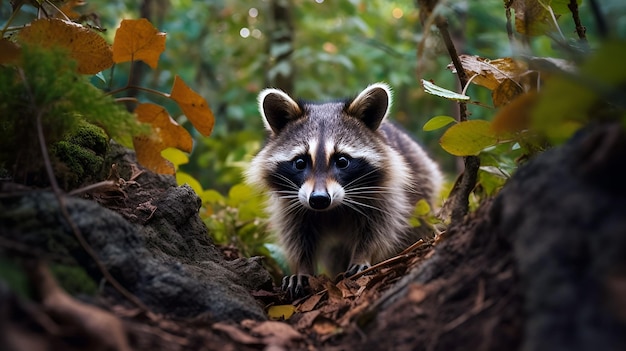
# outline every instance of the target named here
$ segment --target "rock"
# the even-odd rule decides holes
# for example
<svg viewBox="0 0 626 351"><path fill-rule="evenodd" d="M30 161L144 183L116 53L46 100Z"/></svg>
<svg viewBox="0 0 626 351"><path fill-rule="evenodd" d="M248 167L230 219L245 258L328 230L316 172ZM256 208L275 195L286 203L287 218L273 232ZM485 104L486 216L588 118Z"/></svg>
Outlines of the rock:
<svg viewBox="0 0 626 351"><path fill-rule="evenodd" d="M228 320L239 321L243 319L265 320L266 316L249 291L271 286L271 277L257 258L226 261L214 245L198 213L200 199L189 186L174 186L173 178L146 172L137 175L134 183L125 184L123 197L115 201L107 200L111 208L120 209L119 214L93 201L67 196L63 200L72 220L111 274L125 287L156 312L179 317L193 317L207 313L215 320ZM5 238L58 255L70 255L98 282L102 276L93 261L75 239L68 224L61 216L57 201L52 192L42 191L0 198L0 231ZM129 166L119 160L133 161L133 155L117 147L119 169L126 170ZM112 289L105 289L109 295L123 301Z"/></svg>

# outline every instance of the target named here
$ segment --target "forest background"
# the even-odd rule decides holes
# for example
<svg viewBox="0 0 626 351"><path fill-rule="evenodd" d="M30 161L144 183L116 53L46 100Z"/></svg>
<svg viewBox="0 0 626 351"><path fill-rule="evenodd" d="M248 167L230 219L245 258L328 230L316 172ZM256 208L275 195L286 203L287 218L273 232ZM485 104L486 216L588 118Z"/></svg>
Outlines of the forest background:
<svg viewBox="0 0 626 351"><path fill-rule="evenodd" d="M242 171L261 146L265 133L258 111L256 96L264 87L275 86L288 90L293 96L311 100L325 100L351 96L373 82L386 81L395 92L391 117L415 136L442 166L451 183L462 168L461 160L445 152L438 144L445 129L426 132L421 127L434 116L459 114L457 103L425 92L419 80L424 79L451 90L459 92L457 76L447 69L450 57L440 36L424 29L420 21L420 10L413 1L326 1L322 0L266 1L246 1L242 0L210 1L172 0L114 1L92 0L74 9L81 14L94 14L108 42L113 42L115 31L123 19L147 18L157 29L167 34L166 47L155 70L138 60L131 65L117 65L91 78L93 84L105 91L127 84L132 66L133 85L169 92L176 75L180 76L190 87L207 100L215 116L215 125L209 138L198 133L180 112L174 101L156 98L171 114L181 124L195 137L191 154L173 153L167 155L178 167L177 178L180 183L189 183L201 197L204 205L201 213L217 242L235 244L247 255L267 253L267 233L263 223L262 198L243 185ZM448 21L451 34L458 52L493 59L521 55L570 59L571 55L544 30L540 35L527 37L525 50L513 46L507 34L504 2L497 0L484 1L447 1L437 8ZM508 146L508 152L481 153L483 167L479 173L479 182L488 195L493 194L515 168L521 153ZM492 120L495 114L489 89L471 83L464 93L482 105L468 104L470 120ZM602 12L613 33L626 33L626 8L620 0L602 1ZM586 25L589 42L597 44L599 35L588 3L583 1L579 4L581 22ZM558 18L559 28L570 43L575 43L576 27L569 15ZM34 7L24 6L12 25L30 22L36 11ZM12 14L9 1L1 1L1 18L6 19ZM131 93L140 100L156 100L154 95L139 90ZM496 164L501 172L493 172L490 164ZM499 158L491 163L487 158Z"/></svg>

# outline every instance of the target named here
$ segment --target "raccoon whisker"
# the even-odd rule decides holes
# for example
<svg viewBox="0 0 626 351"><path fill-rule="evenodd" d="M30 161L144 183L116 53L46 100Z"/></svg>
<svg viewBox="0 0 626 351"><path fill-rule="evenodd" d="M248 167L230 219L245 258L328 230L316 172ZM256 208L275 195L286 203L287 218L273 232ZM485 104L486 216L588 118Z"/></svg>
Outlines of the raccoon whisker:
<svg viewBox="0 0 626 351"><path fill-rule="evenodd" d="M285 186L290 189L297 191L299 190L299 187L291 180L285 176L281 174L274 174L274 177L278 178L276 179L280 181L281 181L280 184Z"/></svg>
<svg viewBox="0 0 626 351"><path fill-rule="evenodd" d="M365 217L367 217L367 215L356 206L353 203L359 204L355 201L351 201L347 199L344 199L344 205L349 208L357 212L361 215Z"/></svg>
<svg viewBox="0 0 626 351"><path fill-rule="evenodd" d="M366 200L372 200L376 201L376 200L380 201L381 200L379 197L360 195L362 194L349 194L349 198L363 199Z"/></svg>
<svg viewBox="0 0 626 351"><path fill-rule="evenodd" d="M398 191L395 189L384 187L358 187L360 188L344 189L345 193L354 194L362 193L369 194L374 194L379 193L390 194Z"/></svg>
<svg viewBox="0 0 626 351"><path fill-rule="evenodd" d="M353 200L348 198L344 198L344 201L353 205L372 209L380 212L385 214L392 215L392 213L376 206L371 205L361 202Z"/></svg>
<svg viewBox="0 0 626 351"><path fill-rule="evenodd" d="M345 185L344 188L348 188L354 184L358 184L359 181L368 176L379 170L374 169L374 170L368 172L358 177Z"/></svg>

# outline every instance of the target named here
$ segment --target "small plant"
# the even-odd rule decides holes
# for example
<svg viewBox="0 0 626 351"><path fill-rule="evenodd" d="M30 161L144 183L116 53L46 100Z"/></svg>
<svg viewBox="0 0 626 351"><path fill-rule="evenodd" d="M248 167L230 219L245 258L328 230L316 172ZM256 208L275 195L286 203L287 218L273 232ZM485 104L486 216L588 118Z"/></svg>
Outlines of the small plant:
<svg viewBox="0 0 626 351"><path fill-rule="evenodd" d="M72 9L82 2L67 2L60 8L48 1L38 2L19 2L1 31L0 46L2 52L0 56L2 93L0 109L4 110L0 133L10 136L3 141L8 150L19 150L16 156L2 154L3 165L17 175L28 166L22 161L31 159L39 153L33 120L40 118L47 148L75 129L79 121L83 120L102 127L108 135L124 145L134 147L139 162L155 172L174 174L174 166L160 155L169 146L191 153L193 142L190 134L175 121L163 106L127 97L115 97L132 89L139 89L174 102L202 135L210 135L215 120L206 100L189 88L180 77L176 76L170 93L164 93L146 88L128 85L104 93L88 83L84 75L96 74L117 64L141 60L156 69L159 57L165 48L165 33L160 32L146 20L123 20L116 33L113 45L109 45L93 26L75 22L70 19L83 20ZM19 11L26 6L36 6L41 17L22 26L10 27ZM123 111L121 102L133 103L135 117ZM152 131L141 128L140 124L150 124Z"/></svg>

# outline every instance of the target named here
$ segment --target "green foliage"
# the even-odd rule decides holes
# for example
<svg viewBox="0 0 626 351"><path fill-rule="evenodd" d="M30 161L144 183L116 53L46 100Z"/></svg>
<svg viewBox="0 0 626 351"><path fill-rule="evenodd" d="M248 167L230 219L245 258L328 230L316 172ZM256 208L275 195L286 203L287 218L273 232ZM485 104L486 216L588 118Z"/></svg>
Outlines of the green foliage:
<svg viewBox="0 0 626 351"><path fill-rule="evenodd" d="M68 58L67 53L59 49L45 49L35 46L23 45L22 50L22 59L19 66L0 66L0 117L0 163L7 169L15 170L14 179L25 179L30 172L38 170L41 166L41 153L38 140L36 122L39 115L46 143L49 148L66 137L70 138L86 122L102 126L110 136L121 142L129 143L131 135L141 130L134 117L92 85L76 71L76 64ZM97 135L88 135L95 130L87 128L90 132L80 134L72 138L91 138L81 141L85 143L97 143ZM61 149L70 147L62 143Z"/></svg>
<svg viewBox="0 0 626 351"><path fill-rule="evenodd" d="M225 197L215 191L207 191L202 196L203 204L208 215L205 221L216 242L227 245L235 245L243 255L248 256L267 254L264 244L269 241L269 234L264 219L265 215L262 209L264 200L263 196L246 185L242 184L235 184Z"/></svg>
<svg viewBox="0 0 626 351"><path fill-rule="evenodd" d="M561 144L571 136L578 129L591 121L618 119L626 126L626 83L626 70L622 67L626 61L626 41L609 41L604 43L582 63L578 72L574 73L566 73L558 75L548 82L540 97L532 116L533 126L542 133L554 144Z"/></svg>

